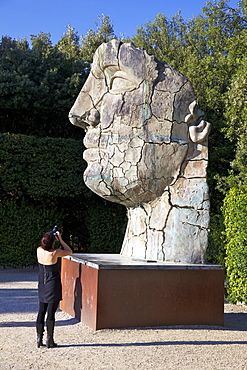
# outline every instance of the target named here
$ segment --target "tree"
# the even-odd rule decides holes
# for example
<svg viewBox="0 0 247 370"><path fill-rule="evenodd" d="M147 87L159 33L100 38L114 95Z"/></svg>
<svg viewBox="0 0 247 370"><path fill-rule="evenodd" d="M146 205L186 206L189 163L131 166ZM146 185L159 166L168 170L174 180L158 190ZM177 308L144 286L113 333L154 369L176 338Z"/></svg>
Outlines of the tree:
<svg viewBox="0 0 247 370"><path fill-rule="evenodd" d="M77 31L70 25L68 25L67 30L63 37L58 41L57 46L58 51L60 51L67 54L67 57L70 58L72 57L76 59L76 60L80 60L80 36L79 36Z"/></svg>
<svg viewBox="0 0 247 370"><path fill-rule="evenodd" d="M88 64L88 68L89 67L91 62L92 62L94 54L96 50L101 44L109 41L114 38L115 38L112 21L111 23L110 18L110 17L103 14L101 15L103 16L99 16L100 24L99 24L95 22L97 30L95 31L91 29L87 32L86 36L81 38L81 59Z"/></svg>
<svg viewBox="0 0 247 370"><path fill-rule="evenodd" d="M32 49L28 48L25 40L18 42L9 38L3 37L0 46L0 104L1 132L21 133L40 136L69 137L77 136L82 137L82 130L73 127L69 122L67 115L81 87L86 76L86 71L82 62L52 46L49 34L42 33L37 36L32 36Z"/></svg>
<svg viewBox="0 0 247 370"><path fill-rule="evenodd" d="M158 60L166 62L175 68L180 70L184 63L184 59L186 52L186 46L184 38L186 33L187 26L180 14L180 13L169 20L164 14L158 14L153 22L149 22L137 29L137 34L132 39L135 46L143 48L150 54L154 55Z"/></svg>

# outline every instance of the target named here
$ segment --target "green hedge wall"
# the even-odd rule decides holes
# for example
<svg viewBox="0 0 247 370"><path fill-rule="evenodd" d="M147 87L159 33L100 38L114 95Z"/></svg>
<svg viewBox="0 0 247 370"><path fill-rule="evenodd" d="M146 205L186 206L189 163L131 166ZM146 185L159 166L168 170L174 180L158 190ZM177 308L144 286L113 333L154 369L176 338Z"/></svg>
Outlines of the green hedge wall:
<svg viewBox="0 0 247 370"><path fill-rule="evenodd" d="M55 223L62 228L64 240L71 245L74 252L98 253L119 253L124 235L127 220L125 207L104 200L93 193L86 187L83 181L83 175L86 165L82 158L83 147L82 142L70 139L52 138L40 138L32 136L9 134L0 134L0 214L2 222L0 224L0 265L4 266L8 265L12 267L33 265L36 261L36 249L43 234L52 229Z"/></svg>
<svg viewBox="0 0 247 370"><path fill-rule="evenodd" d="M34 136L30 136L10 134L0 134L0 176L1 192L12 196L19 197L23 195L28 196L36 200L49 197L74 197L88 191L84 184L82 175L86 165L82 158L82 153L83 149L81 141L71 139L53 138L49 137L43 138L38 138Z"/></svg>
<svg viewBox="0 0 247 370"><path fill-rule="evenodd" d="M225 229L227 243L226 246L226 264L227 284L228 300L232 303L241 302L247 304L247 188L243 186L230 189L224 200L223 210Z"/></svg>
<svg viewBox="0 0 247 370"><path fill-rule="evenodd" d="M13 267L35 265L36 263L36 250L40 243L41 238L46 231L50 231L56 223L61 224L64 216L62 212L58 213L56 208L50 209L44 208L36 208L22 200L20 204L9 201L5 202L1 201L0 212L1 225L0 226L0 265L4 266L8 265Z"/></svg>
<svg viewBox="0 0 247 370"><path fill-rule="evenodd" d="M121 249L123 239L125 232L127 222L126 209L125 207L102 199L100 197L100 203L98 197L94 196L90 201L85 204L86 208L86 212L85 221L88 232L89 230L89 235L88 239L89 243L89 249L90 253L119 253Z"/></svg>

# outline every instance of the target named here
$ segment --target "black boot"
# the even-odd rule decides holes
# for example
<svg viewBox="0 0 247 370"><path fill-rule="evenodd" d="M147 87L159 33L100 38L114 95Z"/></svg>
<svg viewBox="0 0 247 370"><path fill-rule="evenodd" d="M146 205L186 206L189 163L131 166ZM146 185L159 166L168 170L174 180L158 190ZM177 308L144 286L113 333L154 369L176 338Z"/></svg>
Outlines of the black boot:
<svg viewBox="0 0 247 370"><path fill-rule="evenodd" d="M44 328L44 324L36 324L37 338L37 347L40 348L40 346L43 346L43 336Z"/></svg>
<svg viewBox="0 0 247 370"><path fill-rule="evenodd" d="M54 329L55 321L48 321L46 322L47 328L47 339L46 344L47 348L53 348L57 346L57 345L54 341L53 337L54 333Z"/></svg>

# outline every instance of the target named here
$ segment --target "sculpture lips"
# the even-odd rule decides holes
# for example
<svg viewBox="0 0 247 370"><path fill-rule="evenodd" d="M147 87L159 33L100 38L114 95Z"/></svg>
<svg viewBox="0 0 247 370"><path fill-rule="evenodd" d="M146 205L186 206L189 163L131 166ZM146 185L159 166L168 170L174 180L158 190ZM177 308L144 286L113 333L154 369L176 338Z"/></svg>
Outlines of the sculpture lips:
<svg viewBox="0 0 247 370"><path fill-rule="evenodd" d="M107 149L108 145L111 140L111 138L109 135L109 133L103 133L100 129L100 128L89 129L85 136L83 142L84 146L88 149L90 148L94 148Z"/></svg>
<svg viewBox="0 0 247 370"><path fill-rule="evenodd" d="M98 148L87 148L83 153L83 159L87 162L99 161L104 155L105 157L106 151Z"/></svg>

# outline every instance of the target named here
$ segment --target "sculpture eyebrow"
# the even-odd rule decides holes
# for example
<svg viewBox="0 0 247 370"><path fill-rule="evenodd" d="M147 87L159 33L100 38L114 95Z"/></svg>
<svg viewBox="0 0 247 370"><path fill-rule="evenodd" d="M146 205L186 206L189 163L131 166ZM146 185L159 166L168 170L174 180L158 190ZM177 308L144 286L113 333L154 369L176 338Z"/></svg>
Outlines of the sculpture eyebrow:
<svg viewBox="0 0 247 370"><path fill-rule="evenodd" d="M112 77L111 75L111 83L114 79L119 78L125 80L131 80L129 81L133 80L132 76L130 76L127 72L120 70L116 71L113 75Z"/></svg>
<svg viewBox="0 0 247 370"><path fill-rule="evenodd" d="M121 70L119 66L120 65L114 64L110 65L108 65L103 68L103 72L106 73L116 73L116 72Z"/></svg>
<svg viewBox="0 0 247 370"><path fill-rule="evenodd" d="M111 65L107 65L103 70L103 72L105 76L107 86L109 86L110 88L111 84L112 78L116 72L120 70L119 66L115 64Z"/></svg>

